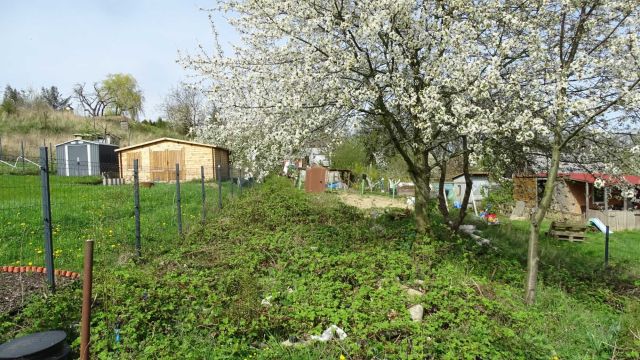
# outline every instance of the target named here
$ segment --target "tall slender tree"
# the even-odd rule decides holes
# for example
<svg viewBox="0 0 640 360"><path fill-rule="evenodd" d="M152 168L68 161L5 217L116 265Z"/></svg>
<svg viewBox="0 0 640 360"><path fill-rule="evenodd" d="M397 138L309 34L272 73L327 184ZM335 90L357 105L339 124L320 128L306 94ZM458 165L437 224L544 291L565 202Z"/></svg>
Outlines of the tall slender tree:
<svg viewBox="0 0 640 360"><path fill-rule="evenodd" d="M532 217L529 237L526 288L526 303L533 303L535 299L539 257L538 243L541 224L552 202L561 161L568 155L577 153L576 149L589 142L589 138L606 138L596 134L608 133L632 126L637 126L640 97L639 87L640 81L640 5L636 2L621 0L587 0L583 1L547 1L533 2L522 7L522 11L511 13L519 18L517 30L522 41L513 47L520 47L525 56L510 64L504 75L521 84L512 99L523 109L542 121L543 127L535 138L536 146L550 157L547 173L547 180L541 200ZM612 147L610 142L608 147L597 149L602 154L618 152L620 147ZM600 163L606 163L607 159L601 156Z"/></svg>

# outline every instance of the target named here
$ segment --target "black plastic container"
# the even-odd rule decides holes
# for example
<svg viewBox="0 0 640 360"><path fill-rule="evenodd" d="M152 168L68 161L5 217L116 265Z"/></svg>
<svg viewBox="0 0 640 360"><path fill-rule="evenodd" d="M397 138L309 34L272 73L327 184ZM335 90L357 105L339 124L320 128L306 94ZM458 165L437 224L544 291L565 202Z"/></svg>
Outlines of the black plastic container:
<svg viewBox="0 0 640 360"><path fill-rule="evenodd" d="M68 359L70 354L70 346L65 342L66 334L64 331L47 331L32 334L17 338L0 345L0 360L61 360Z"/></svg>

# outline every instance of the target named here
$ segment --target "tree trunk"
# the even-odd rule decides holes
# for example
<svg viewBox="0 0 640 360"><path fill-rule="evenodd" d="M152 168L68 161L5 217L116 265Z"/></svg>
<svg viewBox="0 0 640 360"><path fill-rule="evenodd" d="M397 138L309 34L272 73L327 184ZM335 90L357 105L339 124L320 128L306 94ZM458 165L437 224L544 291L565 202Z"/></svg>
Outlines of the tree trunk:
<svg viewBox="0 0 640 360"><path fill-rule="evenodd" d="M555 185L559 168L560 158L560 145L554 145L552 149L552 158L544 190L542 199L531 219L528 247L527 266L527 271L525 289L525 302L530 305L535 302L537 283L537 279L539 260L539 236L541 224L552 202Z"/></svg>
<svg viewBox="0 0 640 360"><path fill-rule="evenodd" d="M443 221L448 224L449 222L449 213L447 201L446 199L445 184L447 168L447 163L444 159L440 165L440 171L441 171L439 180L438 199L439 204L438 204L440 212L443 216Z"/></svg>
<svg viewBox="0 0 640 360"><path fill-rule="evenodd" d="M463 172L465 179L465 191L462 202L458 217L455 222L451 226L452 230L457 231L460 226L464 220L467 210L469 203L469 199L473 188L473 184L472 179L470 174L469 153L467 149L467 142L465 137L463 137Z"/></svg>
<svg viewBox="0 0 640 360"><path fill-rule="evenodd" d="M530 227L528 246L527 263L527 269L525 303L530 305L534 303L536 294L538 266L539 260L538 249L540 225L532 219Z"/></svg>
<svg viewBox="0 0 640 360"><path fill-rule="evenodd" d="M415 213L416 229L419 234L427 234L430 232L429 215L430 185L430 176L428 172L427 174L420 174L414 178L415 190Z"/></svg>
<svg viewBox="0 0 640 360"><path fill-rule="evenodd" d="M415 213L416 229L419 234L429 234L430 230L429 207L430 195L431 167L428 161L429 156L428 152L425 152L416 157L415 162L416 167L412 169L411 174L415 187Z"/></svg>

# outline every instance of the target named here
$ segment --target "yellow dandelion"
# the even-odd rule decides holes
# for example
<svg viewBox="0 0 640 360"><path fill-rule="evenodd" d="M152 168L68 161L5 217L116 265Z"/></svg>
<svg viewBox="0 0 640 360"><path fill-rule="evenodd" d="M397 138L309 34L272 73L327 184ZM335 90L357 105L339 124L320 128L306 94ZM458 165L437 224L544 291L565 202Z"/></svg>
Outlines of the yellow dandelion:
<svg viewBox="0 0 640 360"><path fill-rule="evenodd" d="M32 266L34 264L32 262L28 262L28 266Z"/></svg>

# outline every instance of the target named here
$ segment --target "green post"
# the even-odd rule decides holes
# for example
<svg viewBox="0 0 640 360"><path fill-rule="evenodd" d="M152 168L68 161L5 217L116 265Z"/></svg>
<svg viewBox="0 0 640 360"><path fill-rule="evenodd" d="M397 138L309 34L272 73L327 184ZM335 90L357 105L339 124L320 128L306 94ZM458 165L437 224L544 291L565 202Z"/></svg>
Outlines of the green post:
<svg viewBox="0 0 640 360"><path fill-rule="evenodd" d="M365 180L363 179L362 178L361 185L361 195L365 195L364 194Z"/></svg>

